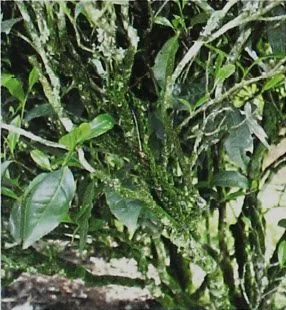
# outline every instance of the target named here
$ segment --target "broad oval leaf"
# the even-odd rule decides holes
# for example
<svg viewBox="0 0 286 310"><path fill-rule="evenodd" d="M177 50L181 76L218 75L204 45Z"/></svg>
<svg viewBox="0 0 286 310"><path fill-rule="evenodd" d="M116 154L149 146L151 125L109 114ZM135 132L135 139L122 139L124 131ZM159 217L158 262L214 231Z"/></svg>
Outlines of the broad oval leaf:
<svg viewBox="0 0 286 310"><path fill-rule="evenodd" d="M154 23L157 24L172 28L174 28L171 22L165 17L161 16L157 16L155 19Z"/></svg>
<svg viewBox="0 0 286 310"><path fill-rule="evenodd" d="M22 206L21 207L21 225L20 230L23 243L23 249L27 248L48 233L58 226L62 219L67 213L70 204L74 196L75 190L75 182L71 171L66 167L54 172L42 174L36 177L31 183L25 192ZM14 221L11 214L12 222L16 228L19 223ZM15 230L18 231L19 227Z"/></svg>
<svg viewBox="0 0 286 310"><path fill-rule="evenodd" d="M26 111L25 120L26 121L28 122L36 118L49 116L53 116L55 113L51 105L47 103L46 103L36 106L29 111Z"/></svg>
<svg viewBox="0 0 286 310"><path fill-rule="evenodd" d="M52 170L50 162L49 157L41 151L39 150L34 150L30 152L30 154L33 160L37 165L43 169L51 171Z"/></svg>
<svg viewBox="0 0 286 310"><path fill-rule="evenodd" d="M107 114L101 114L94 118L89 124L91 128L91 130L89 135L87 138L87 139L91 139L101 135L108 131L112 129L115 123L115 122L112 116L106 113Z"/></svg>
<svg viewBox="0 0 286 310"><path fill-rule="evenodd" d="M159 52L156 57L155 62L153 69L154 75L160 87L163 89L165 88L167 77L172 73L174 65L175 57L176 54L179 46L178 40L178 36L176 35L168 40L163 46Z"/></svg>
<svg viewBox="0 0 286 310"><path fill-rule="evenodd" d="M10 226L10 233L17 243L21 243L23 239L23 226L24 224L23 219L24 213L23 211L25 206L23 206L19 203L15 203L10 214L9 224ZM46 174L40 174L31 181L29 185L26 189L22 200L24 200L26 195L43 180Z"/></svg>
<svg viewBox="0 0 286 310"><path fill-rule="evenodd" d="M108 190L109 191L105 191L106 199L110 209L113 215L125 225L131 233L134 233L137 227L137 223L141 210L144 205L144 203L139 200L126 199L114 191Z"/></svg>
<svg viewBox="0 0 286 310"><path fill-rule="evenodd" d="M215 174L212 180L212 184L213 186L224 187L237 187L247 189L248 187L248 180L247 178L236 171L222 171L216 174Z"/></svg>
<svg viewBox="0 0 286 310"><path fill-rule="evenodd" d="M286 267L286 242L285 240L283 241L279 244L278 251L278 260L281 267Z"/></svg>
<svg viewBox="0 0 286 310"><path fill-rule="evenodd" d="M78 127L74 128L72 131L60 138L59 143L60 143L66 146L71 150L75 148L77 144L78 144L86 139L90 133L90 125L87 123L83 123Z"/></svg>
<svg viewBox="0 0 286 310"><path fill-rule="evenodd" d="M108 114L102 114L94 118L91 122L87 123L83 123L78 127L75 128L70 132L62 137L59 141L62 144L66 145L70 150L74 149L76 145L101 135L113 128L115 122L113 118Z"/></svg>

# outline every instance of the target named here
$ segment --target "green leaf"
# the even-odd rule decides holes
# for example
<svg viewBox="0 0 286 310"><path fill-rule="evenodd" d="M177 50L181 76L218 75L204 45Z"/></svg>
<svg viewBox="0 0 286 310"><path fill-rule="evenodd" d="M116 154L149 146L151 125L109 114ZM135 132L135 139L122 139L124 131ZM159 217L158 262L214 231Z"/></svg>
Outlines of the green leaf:
<svg viewBox="0 0 286 310"><path fill-rule="evenodd" d="M3 184L1 187L1 194L7 197L17 200L19 199L18 195L12 190L6 187L3 187Z"/></svg>
<svg viewBox="0 0 286 310"><path fill-rule="evenodd" d="M247 189L248 187L248 180L247 178L236 171L222 171L214 175L211 183L213 186L224 187L235 187Z"/></svg>
<svg viewBox="0 0 286 310"><path fill-rule="evenodd" d="M271 79L266 82L262 90L263 91L267 91L267 90L275 88L277 86L279 86L280 82L285 81L285 75L283 74L280 74L273 76Z"/></svg>
<svg viewBox="0 0 286 310"><path fill-rule="evenodd" d="M17 243L21 243L22 239L21 234L21 207L19 203L17 202L14 203L10 216L9 223L10 232L12 236Z"/></svg>
<svg viewBox="0 0 286 310"><path fill-rule="evenodd" d="M286 228L286 218L279 220L278 225L279 226L285 228Z"/></svg>
<svg viewBox="0 0 286 310"><path fill-rule="evenodd" d="M23 249L27 248L48 233L58 226L62 219L67 213L70 204L74 196L75 190L75 184L73 176L70 170L66 167L54 172L40 174L33 180L25 191L21 206L15 207L21 210L13 210L10 219L11 233L17 236L20 230L20 236L23 243ZM21 221L19 221L19 213L20 215ZM18 217L14 217L16 213Z"/></svg>
<svg viewBox="0 0 286 310"><path fill-rule="evenodd" d="M89 123L83 123L78 127L76 127L70 132L64 136L59 140L59 143L63 144L69 148L70 150L74 149L77 145L91 139L101 135L102 134L113 128L113 127L115 123L113 118L108 114L101 114Z"/></svg>
<svg viewBox="0 0 286 310"><path fill-rule="evenodd" d="M248 161L249 163L249 157L246 155L247 151L253 153L253 138L249 129L246 123L238 110L235 110L229 114L227 119L228 125L230 129L227 137L224 142L224 146L230 160L235 163L238 167L242 168L244 172L246 172Z"/></svg>
<svg viewBox="0 0 286 310"><path fill-rule="evenodd" d="M86 139L86 137L88 137L91 131L90 125L87 123L82 123L79 127L75 127L72 131L60 138L59 143L60 143L66 146L71 150L73 150L76 146L78 144Z"/></svg>
<svg viewBox="0 0 286 310"><path fill-rule="evenodd" d="M38 79L39 81L39 76L38 69L34 67L31 71L29 75L29 89L30 91L33 87L36 82L37 84Z"/></svg>
<svg viewBox="0 0 286 310"><path fill-rule="evenodd" d="M26 112L25 121L29 122L30 121L36 118L48 116L53 116L55 113L51 105L47 103L43 104L42 104L35 107L29 111Z"/></svg>
<svg viewBox="0 0 286 310"><path fill-rule="evenodd" d="M89 123L91 130L89 135L87 138L87 139L91 139L99 136L103 134L112 129L115 123L115 122L111 115L107 114L101 114L96 117Z"/></svg>
<svg viewBox="0 0 286 310"><path fill-rule="evenodd" d="M246 103L244 107L244 111L246 116L246 122L250 131L263 143L265 147L269 149L270 146L269 145L266 139L267 137L267 135L264 130L253 117L251 110L251 105L248 103Z"/></svg>
<svg viewBox="0 0 286 310"><path fill-rule="evenodd" d="M278 260L281 267L281 268L286 267L286 241L282 241L279 245L278 250Z"/></svg>
<svg viewBox="0 0 286 310"><path fill-rule="evenodd" d="M221 83L229 77L235 72L235 65L231 64L227 64L222 67L218 69L218 71L216 75L216 84Z"/></svg>
<svg viewBox="0 0 286 310"><path fill-rule="evenodd" d="M203 24L207 22L209 17L209 14L205 12L202 12L196 15L191 18L191 26L193 26L199 24Z"/></svg>
<svg viewBox="0 0 286 310"><path fill-rule="evenodd" d="M165 88L167 79L170 74L172 73L174 66L175 57L179 46L178 40L178 36L176 35L168 40L163 46L156 56L155 63L153 69L154 75L160 87L163 89Z"/></svg>
<svg viewBox="0 0 286 310"><path fill-rule="evenodd" d="M34 150L30 152L30 154L34 162L40 167L46 170L52 171L50 170L52 170L50 162L49 157L41 151L39 150Z"/></svg>
<svg viewBox="0 0 286 310"><path fill-rule="evenodd" d="M106 199L110 209L113 215L126 226L131 233L134 233L137 227L137 223L141 210L144 205L144 203L139 200L135 200L129 199L124 198L114 191L108 190L109 191L105 191Z"/></svg>
<svg viewBox="0 0 286 310"><path fill-rule="evenodd" d="M195 108L198 108L199 107L209 100L209 95L206 95L202 97L195 103Z"/></svg>
<svg viewBox="0 0 286 310"><path fill-rule="evenodd" d="M10 32L13 26L17 23L23 19L21 18L13 18L8 20L2 21L1 22L1 32L6 33L7 36Z"/></svg>
<svg viewBox="0 0 286 310"><path fill-rule="evenodd" d="M17 78L10 74L4 73L3 73L1 77L1 86L7 88L11 95L16 98L21 102L24 102L25 98L24 91L22 85L22 84Z"/></svg>
<svg viewBox="0 0 286 310"><path fill-rule="evenodd" d="M9 166L13 161L9 160L7 160L2 163L1 164L1 181L5 175L6 172Z"/></svg>
<svg viewBox="0 0 286 310"><path fill-rule="evenodd" d="M172 29L174 28L170 21L165 17L161 16L157 16L155 19L155 24L157 24L172 28Z"/></svg>
<svg viewBox="0 0 286 310"><path fill-rule="evenodd" d="M8 144L11 154L14 155L14 151L16 146L17 146L19 139L20 135L16 133L10 132L9 133L7 139ZM21 119L19 115L17 115L11 122L11 124L17 127L20 127L21 123Z"/></svg>
<svg viewBox="0 0 286 310"><path fill-rule="evenodd" d="M84 193L80 211L78 217L76 221L79 228L79 233L80 239L79 248L81 253L84 249L86 244L87 235L89 228L89 220L91 216L91 213L93 205L93 201L95 197L95 190L94 188L95 184L93 179L87 187Z"/></svg>

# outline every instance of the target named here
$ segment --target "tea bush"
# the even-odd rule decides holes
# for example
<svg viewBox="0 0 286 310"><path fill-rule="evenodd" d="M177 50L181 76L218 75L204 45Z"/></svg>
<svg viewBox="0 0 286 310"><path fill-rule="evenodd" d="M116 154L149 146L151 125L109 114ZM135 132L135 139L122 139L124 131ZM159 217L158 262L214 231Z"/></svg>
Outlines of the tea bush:
<svg viewBox="0 0 286 310"><path fill-rule="evenodd" d="M285 151L267 166L263 163L271 146L276 145L285 138L286 7L284 1L180 1L84 1L2 1L2 78L2 237L4 280L5 286L22 271L37 271L47 274L61 273L71 278L80 277L89 285L118 283L130 286L146 286L165 309L282 309L286 254L285 216L280 219L281 232L270 258L266 254L266 209L258 197L262 190L285 165ZM78 249L83 260L94 254L109 259L113 257L130 257L136 260L144 279L107 276L101 279L93 275L82 265L67 261L61 256L62 245L67 243L71 249ZM155 269L160 281L149 275L151 266ZM203 280L196 281L199 270Z"/></svg>

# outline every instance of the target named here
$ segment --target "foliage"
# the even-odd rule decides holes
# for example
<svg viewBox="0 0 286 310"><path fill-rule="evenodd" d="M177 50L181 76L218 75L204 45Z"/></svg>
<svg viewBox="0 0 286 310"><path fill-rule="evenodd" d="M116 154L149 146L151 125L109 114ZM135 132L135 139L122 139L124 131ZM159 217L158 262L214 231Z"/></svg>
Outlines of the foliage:
<svg viewBox="0 0 286 310"><path fill-rule="evenodd" d="M84 1L2 2L2 114L3 148L1 178L5 283L12 280L16 270L26 270L31 266L48 273L63 271L69 277L79 276L93 284L93 278L83 266L70 267L70 263L61 261L60 249L45 250L38 244L48 244L52 239L69 241L69 246L80 250L83 258L95 253L107 259L114 257L134 257L144 278L144 283L165 309L280 309L276 298L285 282L285 218L280 220L281 233L269 258L266 254L266 210L258 198L261 191L286 163L282 155L266 168L263 163L269 148L285 138L285 84L286 40L278 39L285 36L285 3L278 1L175 1L112 1L92 2ZM151 265L156 268L160 281L150 278L148 271ZM192 266L205 272L201 283L196 282L196 272ZM41 267L44 256L49 258L50 266ZM138 279L128 279L128 285L138 285ZM23 262L19 261L15 251L23 254ZM235 210L235 220L231 219L230 210ZM237 205L240 198L243 206Z"/></svg>

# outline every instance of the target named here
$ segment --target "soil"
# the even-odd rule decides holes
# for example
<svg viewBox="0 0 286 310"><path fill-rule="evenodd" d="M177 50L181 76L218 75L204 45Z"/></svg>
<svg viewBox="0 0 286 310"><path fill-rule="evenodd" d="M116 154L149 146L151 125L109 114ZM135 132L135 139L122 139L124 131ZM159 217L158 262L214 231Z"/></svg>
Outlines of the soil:
<svg viewBox="0 0 286 310"><path fill-rule="evenodd" d="M70 281L63 277L55 276L46 276L38 274L30 274L24 273L7 288L2 291L2 310L80 310L115 310L119 309L132 310L150 309L155 310L161 310L162 309L156 301L151 298L149 293L143 289L126 287L117 285L112 285L94 288L87 288L81 280Z"/></svg>

